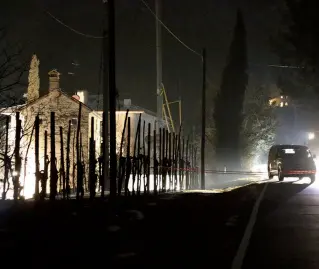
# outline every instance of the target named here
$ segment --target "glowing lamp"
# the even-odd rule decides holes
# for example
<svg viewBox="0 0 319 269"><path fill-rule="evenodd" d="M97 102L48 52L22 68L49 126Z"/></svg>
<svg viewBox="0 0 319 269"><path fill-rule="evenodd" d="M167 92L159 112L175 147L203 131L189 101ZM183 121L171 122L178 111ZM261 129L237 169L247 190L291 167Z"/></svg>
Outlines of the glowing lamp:
<svg viewBox="0 0 319 269"><path fill-rule="evenodd" d="M311 133L308 133L308 140L313 140L315 138L315 134L313 132L309 132Z"/></svg>

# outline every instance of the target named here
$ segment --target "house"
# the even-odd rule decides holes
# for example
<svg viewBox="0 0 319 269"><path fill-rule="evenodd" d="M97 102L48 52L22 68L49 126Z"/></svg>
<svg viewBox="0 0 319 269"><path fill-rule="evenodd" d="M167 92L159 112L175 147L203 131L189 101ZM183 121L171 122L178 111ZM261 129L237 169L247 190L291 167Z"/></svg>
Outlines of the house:
<svg viewBox="0 0 319 269"><path fill-rule="evenodd" d="M21 124L22 128L21 137L21 147L22 167L19 173L20 177L20 182L24 187L23 193L27 198L34 193L35 183L35 153L34 124L36 115L39 115L40 121L39 151L40 159L40 170L44 170L45 158L44 150L45 138L47 138L47 153L50 158L51 147L50 138L51 134L50 130L51 118L51 112L55 112L55 140L56 162L58 172L61 165L61 143L60 128L62 129L63 145L65 154L65 149L67 145L67 137L69 122L71 125L71 132L70 159L72 166L76 161L75 147L76 139L76 132L78 121L79 108L81 103L81 116L80 133L82 149L82 158L83 162L87 167L88 153L88 138L89 115L94 114L93 110L78 100L75 96L72 97L61 91L59 83L59 74L57 70L53 70L49 72L49 87L48 92L44 95L23 105L2 109L0 114L10 116L9 141L11 155L14 150L14 145L16 125L16 112L20 113ZM76 169L71 168L70 179L71 187L73 186L76 176ZM65 155L63 160L65 163Z"/></svg>
<svg viewBox="0 0 319 269"><path fill-rule="evenodd" d="M22 164L21 171L14 171L20 175L20 183L24 188L21 194L28 198L34 194L35 186L35 146L34 129L35 117L39 114L40 122L39 151L40 165L40 170L44 170L46 157L45 154L45 141L47 138L47 155L50 159L51 147L51 112L55 112L55 142L56 162L58 172L63 161L66 168L66 152L69 123L71 124L70 141L70 161L71 165L70 178L70 184L72 189L76 184L76 133L78 122L79 108L81 103L81 110L80 133L82 162L85 166L85 171L84 182L87 187L88 172L89 142L91 130L91 118L94 118L94 136L96 147L96 159L100 156L101 152L102 134L102 110L93 110L88 103L89 98L86 91L78 91L76 95L70 96L62 91L60 87L60 73L56 70L52 70L48 73L49 77L49 85L47 93L39 97L39 94L27 95L32 96L32 100L28 99L25 104L11 107L0 110L0 116L6 116L10 118L9 135L9 149L11 156L13 155L16 135L16 112L19 112L22 127L21 138L20 156L22 157ZM148 123L151 127L151 136L153 136L154 127L159 128L164 127L163 122L158 123L155 113L139 107L132 105L130 101L126 100L122 103L120 110L116 111L116 128L117 152L119 152L126 114L128 108L131 125L130 137L131 141L130 152L133 154L137 128L140 115L141 115L141 127L140 136L141 140L140 150L146 149L148 136ZM127 127L126 127L123 152L126 152ZM63 140L64 159L61 158L61 142ZM59 176L58 189L62 188ZM62 139L61 141L60 129L62 130ZM142 130L145 122L144 135ZM144 146L142 145L143 137L145 142Z"/></svg>

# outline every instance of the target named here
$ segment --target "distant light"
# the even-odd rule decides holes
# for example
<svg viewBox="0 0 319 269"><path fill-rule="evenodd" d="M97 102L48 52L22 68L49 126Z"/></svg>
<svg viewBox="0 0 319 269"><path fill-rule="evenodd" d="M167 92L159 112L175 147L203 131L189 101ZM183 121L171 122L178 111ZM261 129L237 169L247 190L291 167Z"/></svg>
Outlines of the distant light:
<svg viewBox="0 0 319 269"><path fill-rule="evenodd" d="M283 99L283 96L281 96L281 99Z"/></svg>
<svg viewBox="0 0 319 269"><path fill-rule="evenodd" d="M283 102L281 102L280 105L280 107L283 107Z"/></svg>
<svg viewBox="0 0 319 269"><path fill-rule="evenodd" d="M309 132L311 133L308 133L308 140L313 140L315 138L315 134L313 132Z"/></svg>
<svg viewBox="0 0 319 269"><path fill-rule="evenodd" d="M18 176L18 172L17 171L13 171L12 174L14 176Z"/></svg>
<svg viewBox="0 0 319 269"><path fill-rule="evenodd" d="M285 106L288 106L288 102L287 103L286 101Z"/></svg>

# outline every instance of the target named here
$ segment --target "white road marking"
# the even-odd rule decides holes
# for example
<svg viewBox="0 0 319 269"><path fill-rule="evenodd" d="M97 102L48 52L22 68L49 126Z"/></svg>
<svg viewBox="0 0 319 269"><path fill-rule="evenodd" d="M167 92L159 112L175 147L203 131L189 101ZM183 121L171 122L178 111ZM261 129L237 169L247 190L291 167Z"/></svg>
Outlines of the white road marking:
<svg viewBox="0 0 319 269"><path fill-rule="evenodd" d="M269 183L266 183L260 195L255 203L254 207L251 214L248 224L246 227L245 232L238 249L235 257L232 263L231 269L240 269L242 268L243 260L244 260L249 243L257 217L260 204L266 191L266 189Z"/></svg>
<svg viewBox="0 0 319 269"><path fill-rule="evenodd" d="M121 228L119 226L113 225L114 226L110 226L107 228L109 232L116 232L120 230Z"/></svg>
<svg viewBox="0 0 319 269"><path fill-rule="evenodd" d="M236 215L234 216L233 216L230 218L228 220L225 225L228 226L236 226L238 218L238 216Z"/></svg>
<svg viewBox="0 0 319 269"><path fill-rule="evenodd" d="M126 253L118 254L117 257L120 258L128 258L136 256L136 253L132 252L128 253Z"/></svg>

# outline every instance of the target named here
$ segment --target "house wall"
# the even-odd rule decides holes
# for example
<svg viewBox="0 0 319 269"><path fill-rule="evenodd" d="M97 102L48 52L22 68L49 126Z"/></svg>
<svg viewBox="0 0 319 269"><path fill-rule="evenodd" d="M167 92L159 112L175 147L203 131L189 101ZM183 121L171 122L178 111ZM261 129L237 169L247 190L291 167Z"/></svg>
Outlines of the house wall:
<svg viewBox="0 0 319 269"><path fill-rule="evenodd" d="M133 155L135 141L137 128L138 124L139 116L141 113L141 131L140 135L141 147L141 152L142 150L143 128L143 124L145 120L145 138L148 134L148 123L152 124L151 125L151 135L152 137L156 119L156 117L148 114L143 111L129 111L129 115L131 123L131 132L130 137L131 143L130 147L131 155ZM126 111L116 111L116 137L117 153L119 153L123 130L125 122ZM102 128L101 122L95 121L95 133L98 134L102 134L101 126ZM123 149L122 153L126 155L127 146L126 142L127 138L127 129L126 127L124 138ZM100 135L98 139L96 135L96 153L100 152L101 148L100 147L101 139ZM102 121L102 116L103 112L99 111L100 112L91 112L90 117L95 113L95 115L99 115L99 120ZM147 146L146 141L145 142L145 146Z"/></svg>
<svg viewBox="0 0 319 269"><path fill-rule="evenodd" d="M73 164L76 163L76 137L77 121L79 109L79 103L66 96L57 90L52 91L46 96L29 105L25 108L21 110L21 116L24 133L21 141L22 149L22 168L20 181L26 186L24 193L26 197L34 192L35 178L35 163L34 132L32 135L32 130L36 115L39 114L41 123L40 126L40 138L39 142L40 158L40 170L44 170L44 163L45 159L44 152L44 135L46 130L47 132L48 155L50 159L51 149L50 135L51 133L50 127L51 121L51 112L55 112L55 140L56 162L58 172L61 165L61 148L60 127L62 127L64 156L64 164L66 169L65 159L66 159L67 136L69 121L74 119L76 121L74 125L71 125L70 158L71 165L70 174L70 179L71 187L73 186L73 182L76 182L76 169L74 169L75 173L73 173ZM86 107L82 105L81 122L82 150L86 174L85 172L86 179L88 172L88 123L90 110ZM50 165L49 167L49 177L50 175Z"/></svg>

